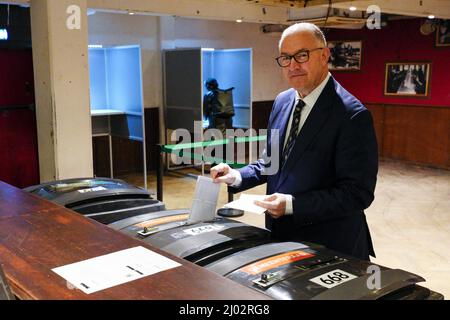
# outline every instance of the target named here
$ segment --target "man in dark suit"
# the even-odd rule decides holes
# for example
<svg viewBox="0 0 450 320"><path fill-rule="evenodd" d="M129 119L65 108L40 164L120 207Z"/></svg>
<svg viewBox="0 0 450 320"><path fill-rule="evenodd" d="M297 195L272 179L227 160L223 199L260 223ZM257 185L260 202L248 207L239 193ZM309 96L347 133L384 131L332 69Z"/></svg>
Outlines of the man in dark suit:
<svg viewBox="0 0 450 320"><path fill-rule="evenodd" d="M279 130L280 139L268 138L266 153L261 159L239 170L231 169L227 164L221 164L210 170L215 183L223 182L240 192L267 182L267 198L257 204L266 209L266 225L276 239L288 241L302 241L316 243L355 257L368 260L370 255L375 256L364 210L373 202L378 168L377 144L370 112L335 80L328 71L329 50L322 32L314 24L300 23L287 28L282 35L279 46L280 54L277 61L292 88L279 94L274 103L268 126L270 138L272 130ZM280 164L276 174L267 175L267 156L271 149L279 152Z"/></svg>

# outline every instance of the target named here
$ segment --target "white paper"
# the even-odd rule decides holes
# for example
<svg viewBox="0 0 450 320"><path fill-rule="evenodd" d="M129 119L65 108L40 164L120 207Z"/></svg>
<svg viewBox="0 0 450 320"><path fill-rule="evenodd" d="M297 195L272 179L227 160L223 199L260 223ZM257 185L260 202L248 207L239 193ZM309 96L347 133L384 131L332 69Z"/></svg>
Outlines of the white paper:
<svg viewBox="0 0 450 320"><path fill-rule="evenodd" d="M142 278L154 274L177 267L182 265L146 248L139 246L79 262L52 269L56 273L65 279L68 283L84 292L84 293L89 294Z"/></svg>
<svg viewBox="0 0 450 320"><path fill-rule="evenodd" d="M199 227L196 227L191 229L187 229L183 230L183 232L189 235L194 236L205 233L222 230L224 227L223 225L219 225L209 224L207 225L203 225Z"/></svg>
<svg viewBox="0 0 450 320"><path fill-rule="evenodd" d="M261 215L262 214L266 211L266 209L256 205L254 202L255 200L262 201L268 196L266 195L257 195L241 194L240 198L239 199L229 203L224 206L224 207L237 209L243 210L247 212L253 213Z"/></svg>
<svg viewBox="0 0 450 320"><path fill-rule="evenodd" d="M220 189L220 184L214 183L212 179L207 177L199 176L198 178L191 208L191 212L188 220L188 224L207 221L211 221L215 218L216 214L216 210Z"/></svg>

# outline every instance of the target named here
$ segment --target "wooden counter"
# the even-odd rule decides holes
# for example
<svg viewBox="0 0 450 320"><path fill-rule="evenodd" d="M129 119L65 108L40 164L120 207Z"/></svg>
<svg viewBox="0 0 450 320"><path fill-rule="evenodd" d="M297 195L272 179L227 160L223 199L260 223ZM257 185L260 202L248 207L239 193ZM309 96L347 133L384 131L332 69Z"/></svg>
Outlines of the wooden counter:
<svg viewBox="0 0 450 320"><path fill-rule="evenodd" d="M220 300L240 299L238 300L268 299L268 297L186 261L170 255L141 241L132 238L65 208L44 200L0 181L0 261L13 292L20 299L124 299L128 300L143 299L174 300L216 299ZM50 269L141 245L147 248L182 264L182 266L108 289L88 295L77 289L69 289L65 280Z"/></svg>

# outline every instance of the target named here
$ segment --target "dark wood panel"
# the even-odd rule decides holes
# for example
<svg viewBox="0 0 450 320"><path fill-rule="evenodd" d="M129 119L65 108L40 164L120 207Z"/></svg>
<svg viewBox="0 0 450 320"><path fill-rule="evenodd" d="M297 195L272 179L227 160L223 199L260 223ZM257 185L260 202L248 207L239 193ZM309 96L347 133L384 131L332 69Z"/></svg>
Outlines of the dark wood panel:
<svg viewBox="0 0 450 320"><path fill-rule="evenodd" d="M147 168L150 172L150 170L156 170L156 164L155 155L156 151L155 146L160 143L160 118L159 108L145 108L145 123L146 145Z"/></svg>
<svg viewBox="0 0 450 320"><path fill-rule="evenodd" d="M114 175L116 175L143 172L143 161L142 144L141 142L113 136L112 141L113 163ZM93 151L94 175L97 177L110 177L110 162L109 139L107 136L93 137Z"/></svg>
<svg viewBox="0 0 450 320"><path fill-rule="evenodd" d="M132 238L63 207L57 205L24 192L0 181L0 260L13 293L20 299L110 299L114 300L155 299L163 300L200 299L204 300L213 299L268 299L265 295L259 293L184 260L174 257L143 242ZM52 271L54 268L137 246L142 246L178 262L183 265L173 269L88 295L78 290L69 289L65 280Z"/></svg>
<svg viewBox="0 0 450 320"><path fill-rule="evenodd" d="M93 160L94 176L99 177L108 177L110 176L109 143L109 138L106 136L102 136L98 137L93 137Z"/></svg>
<svg viewBox="0 0 450 320"><path fill-rule="evenodd" d="M256 130L263 129L267 129L268 122L270 114L274 102L273 100L271 101L257 101L253 102L252 107L252 128Z"/></svg>
<svg viewBox="0 0 450 320"><path fill-rule="evenodd" d="M112 141L113 147L113 157L114 175L126 174L130 173L143 172L143 147L141 141L130 140L125 138L117 137L113 137Z"/></svg>
<svg viewBox="0 0 450 320"><path fill-rule="evenodd" d="M385 118L383 152L385 157L413 162L428 165L444 168L450 168L450 108L440 108L412 106L401 106L385 105Z"/></svg>
<svg viewBox="0 0 450 320"><path fill-rule="evenodd" d="M114 175L118 174L141 173L143 164L142 145L140 142L118 137L113 137L112 143L113 147L113 157ZM160 143L160 133L159 108L147 108L145 111L145 125L146 147L147 170L156 170L155 156L155 145ZM108 137L95 137L93 140L93 153L94 175L98 177L105 176L110 177L109 144Z"/></svg>
<svg viewBox="0 0 450 320"><path fill-rule="evenodd" d="M384 124L385 110L383 106L374 104L370 104L365 107L371 112L373 119L374 126L376 134L378 146L379 155L380 157L384 156L383 151L383 140Z"/></svg>

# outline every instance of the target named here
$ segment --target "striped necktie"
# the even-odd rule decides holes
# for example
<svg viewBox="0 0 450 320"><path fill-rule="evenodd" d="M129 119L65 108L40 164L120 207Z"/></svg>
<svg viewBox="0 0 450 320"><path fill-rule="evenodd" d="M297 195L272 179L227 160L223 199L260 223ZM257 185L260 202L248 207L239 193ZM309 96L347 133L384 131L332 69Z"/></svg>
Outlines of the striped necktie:
<svg viewBox="0 0 450 320"><path fill-rule="evenodd" d="M300 124L301 112L305 104L303 100L299 99L295 107L291 126L288 139L282 153L282 166L283 166L287 159L295 144L296 139L299 129Z"/></svg>

